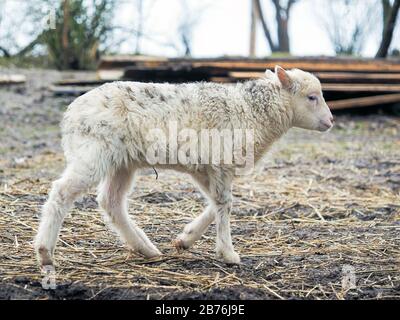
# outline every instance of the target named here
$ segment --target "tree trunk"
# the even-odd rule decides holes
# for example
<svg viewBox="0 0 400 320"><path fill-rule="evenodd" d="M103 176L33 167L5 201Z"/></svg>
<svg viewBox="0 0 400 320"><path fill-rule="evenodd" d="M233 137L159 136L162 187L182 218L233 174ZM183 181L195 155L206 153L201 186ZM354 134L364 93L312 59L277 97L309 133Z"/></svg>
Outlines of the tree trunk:
<svg viewBox="0 0 400 320"><path fill-rule="evenodd" d="M281 52L285 52L289 53L290 51L290 47L288 31L288 20L285 18L281 17L279 21L278 28L279 47L279 51Z"/></svg>
<svg viewBox="0 0 400 320"><path fill-rule="evenodd" d="M249 56L251 57L255 57L256 53L256 36L257 18L257 12L256 7L255 0L250 0L251 2L251 18L250 35L249 52Z"/></svg>
<svg viewBox="0 0 400 320"><path fill-rule="evenodd" d="M382 6L382 26L383 24L382 33L382 38L384 34L384 27L389 19L392 7L391 4L390 0L381 0Z"/></svg>
<svg viewBox="0 0 400 320"><path fill-rule="evenodd" d="M380 46L376 55L377 58L383 58L387 57L390 45L391 45L392 40L395 27L398 14L400 6L400 0L395 0L394 4L393 5L389 16L384 28L382 40Z"/></svg>
<svg viewBox="0 0 400 320"><path fill-rule="evenodd" d="M277 51L290 53L290 43L288 30L288 26L290 14L290 10L297 0L289 0L286 7L282 7L280 0L272 0L275 7L276 16L276 20L278 33L278 40Z"/></svg>
<svg viewBox="0 0 400 320"><path fill-rule="evenodd" d="M63 19L62 38L63 58L63 68L68 68L69 66L69 21L70 17L69 10L69 0L64 0L63 5Z"/></svg>

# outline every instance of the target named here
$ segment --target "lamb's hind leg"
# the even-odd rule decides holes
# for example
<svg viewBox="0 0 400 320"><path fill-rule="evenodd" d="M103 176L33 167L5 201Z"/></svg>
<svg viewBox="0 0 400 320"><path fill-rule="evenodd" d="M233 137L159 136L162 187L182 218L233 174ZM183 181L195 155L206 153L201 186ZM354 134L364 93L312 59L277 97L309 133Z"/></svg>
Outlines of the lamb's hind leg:
<svg viewBox="0 0 400 320"><path fill-rule="evenodd" d="M123 168L121 168L111 176L106 178L99 188L98 202L106 214L107 219L127 244L131 248L136 252L141 254L149 258L157 256L161 254L159 250L155 247L145 234L128 216L127 199L127 195L131 187L134 176L134 170Z"/></svg>
<svg viewBox="0 0 400 320"><path fill-rule="evenodd" d="M40 266L53 265L53 256L59 232L64 219L73 204L74 200L90 187L93 183L92 179L93 175L89 172L87 172L81 168L81 170L76 170L75 166L71 164L65 170L61 178L53 182L51 191L50 191L48 199L43 207L41 219L37 235L35 241L35 249Z"/></svg>

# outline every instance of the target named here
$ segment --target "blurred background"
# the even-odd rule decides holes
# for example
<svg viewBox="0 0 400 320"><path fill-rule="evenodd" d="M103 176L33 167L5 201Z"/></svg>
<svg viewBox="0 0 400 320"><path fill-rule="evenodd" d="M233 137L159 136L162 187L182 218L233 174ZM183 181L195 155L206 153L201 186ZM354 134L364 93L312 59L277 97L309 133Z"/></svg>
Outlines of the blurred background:
<svg viewBox="0 0 400 320"><path fill-rule="evenodd" d="M196 57L242 56L263 57L280 55L311 56L323 55L330 56L340 55L370 57L398 56L400 47L400 30L398 16L399 0L220 0L51 0L0 0L0 49L1 63L11 63L24 64L30 61L43 66L61 69L94 69L102 54L128 54L176 57Z"/></svg>

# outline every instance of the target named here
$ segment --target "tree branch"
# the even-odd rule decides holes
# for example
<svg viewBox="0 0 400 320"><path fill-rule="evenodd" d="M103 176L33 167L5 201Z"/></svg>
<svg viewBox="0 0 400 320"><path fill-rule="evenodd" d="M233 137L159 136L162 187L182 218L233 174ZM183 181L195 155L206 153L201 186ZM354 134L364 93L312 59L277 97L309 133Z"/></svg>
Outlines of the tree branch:
<svg viewBox="0 0 400 320"><path fill-rule="evenodd" d="M15 56L25 56L26 54L34 49L36 45L43 43L45 32L40 34L37 37L26 46L19 51Z"/></svg>
<svg viewBox="0 0 400 320"><path fill-rule="evenodd" d="M3 47L0 46L0 51L2 51L4 56L4 57L9 58L11 56L8 50Z"/></svg>
<svg viewBox="0 0 400 320"><path fill-rule="evenodd" d="M273 42L268 26L265 20L264 16L260 2L260 0L255 0L254 2L256 11L261 22L264 33L269 45L272 52L276 51L276 47Z"/></svg>
<svg viewBox="0 0 400 320"><path fill-rule="evenodd" d="M290 11L292 7L298 0L289 0L285 11L286 11L286 15L289 20L289 17Z"/></svg>

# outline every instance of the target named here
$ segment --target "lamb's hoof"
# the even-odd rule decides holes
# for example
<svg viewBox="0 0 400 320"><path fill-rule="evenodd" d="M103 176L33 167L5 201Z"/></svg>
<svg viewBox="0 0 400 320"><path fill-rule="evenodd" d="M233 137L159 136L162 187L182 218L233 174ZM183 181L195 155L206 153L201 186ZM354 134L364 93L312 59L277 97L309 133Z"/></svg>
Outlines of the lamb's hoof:
<svg viewBox="0 0 400 320"><path fill-rule="evenodd" d="M47 275L53 273L55 273L55 268L53 264L49 265L40 265L40 269L42 273L42 274Z"/></svg>
<svg viewBox="0 0 400 320"><path fill-rule="evenodd" d="M184 250L190 249L188 248L190 247L186 245L182 239L178 238L176 239L172 242L177 251L180 252Z"/></svg>
<svg viewBox="0 0 400 320"><path fill-rule="evenodd" d="M240 264L240 256L234 251L217 251L217 259L227 264Z"/></svg>
<svg viewBox="0 0 400 320"><path fill-rule="evenodd" d="M162 253L155 247L153 248L151 248L141 249L137 251L138 253L146 258L150 259L152 258L156 258L162 255Z"/></svg>

